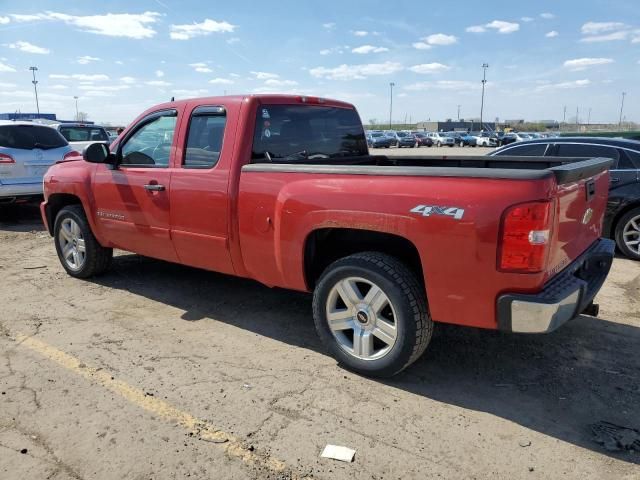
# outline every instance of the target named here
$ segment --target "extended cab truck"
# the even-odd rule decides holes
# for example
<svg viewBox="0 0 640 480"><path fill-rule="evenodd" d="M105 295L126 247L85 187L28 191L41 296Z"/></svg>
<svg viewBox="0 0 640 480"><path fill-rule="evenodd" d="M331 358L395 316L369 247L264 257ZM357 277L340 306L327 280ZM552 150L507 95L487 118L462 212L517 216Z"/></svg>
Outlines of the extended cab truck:
<svg viewBox="0 0 640 480"><path fill-rule="evenodd" d="M367 375L387 376L397 373L417 359L428 345L435 321L516 332L538 333L551 331L588 308L605 279L613 259L613 242L599 238L607 195L610 159L593 159L571 162L558 158L539 158L525 164L511 157L390 157L369 155L363 128L352 104L300 96L254 95L194 99L161 104L140 115L109 148L97 143L86 148L83 160L55 164L46 174L42 214L64 268L72 276L84 278L104 272L109 267L113 248L256 280L270 286L313 292L313 313L318 334L331 352L343 365Z"/></svg>

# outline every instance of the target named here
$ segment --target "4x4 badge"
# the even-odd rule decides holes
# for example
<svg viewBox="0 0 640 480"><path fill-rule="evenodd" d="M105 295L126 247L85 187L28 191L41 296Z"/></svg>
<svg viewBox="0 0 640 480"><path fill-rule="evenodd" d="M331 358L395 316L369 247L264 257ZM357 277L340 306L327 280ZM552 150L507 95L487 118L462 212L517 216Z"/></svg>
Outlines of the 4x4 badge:
<svg viewBox="0 0 640 480"><path fill-rule="evenodd" d="M464 214L465 210L461 208L455 207L432 206L426 205L419 205L410 210L411 213L417 213L423 216L439 215L446 216L450 216L457 220L462 219Z"/></svg>

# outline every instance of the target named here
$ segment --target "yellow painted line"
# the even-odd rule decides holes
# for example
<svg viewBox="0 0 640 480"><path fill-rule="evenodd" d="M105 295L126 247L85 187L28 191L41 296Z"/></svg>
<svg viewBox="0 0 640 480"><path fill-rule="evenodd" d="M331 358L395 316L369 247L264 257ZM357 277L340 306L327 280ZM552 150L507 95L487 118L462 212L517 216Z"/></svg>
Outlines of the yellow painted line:
<svg viewBox="0 0 640 480"><path fill-rule="evenodd" d="M193 433L194 437L207 441L220 448L230 457L238 459L248 465L266 469L275 473L282 473L288 470L284 462L270 457L265 457L251 450L237 438L232 435L218 429L213 425L175 407L167 402L146 394L142 391L122 381L118 380L107 371L88 366L75 357L56 348L40 340L21 334L17 334L13 336L19 344L47 358L68 370L97 384L117 394L131 403L143 409L168 422L179 425ZM300 478L295 472L287 472L293 480Z"/></svg>

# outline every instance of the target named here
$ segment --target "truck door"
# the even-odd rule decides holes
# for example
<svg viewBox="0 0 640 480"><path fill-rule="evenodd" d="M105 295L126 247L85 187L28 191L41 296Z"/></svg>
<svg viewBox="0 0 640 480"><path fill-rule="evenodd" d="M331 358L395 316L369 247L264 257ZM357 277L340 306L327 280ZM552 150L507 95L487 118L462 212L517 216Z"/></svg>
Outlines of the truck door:
<svg viewBox="0 0 640 480"><path fill-rule="evenodd" d="M185 111L185 119L189 119L186 128L181 128L180 153L175 160L173 172L170 198L171 206L171 235L180 263L225 273L234 273L229 246L229 200L228 187L232 160L234 132L228 125L235 125L237 112L228 112L223 105L198 105L194 104L189 105Z"/></svg>
<svg viewBox="0 0 640 480"><path fill-rule="evenodd" d="M152 113L139 121L126 135L119 144L116 151L117 165L115 169L105 164L98 164L93 182L96 210L95 215L98 226L105 238L116 247L151 257L177 262L177 256L170 237L170 200L171 160L175 153L174 135L179 117L177 109L170 109Z"/></svg>

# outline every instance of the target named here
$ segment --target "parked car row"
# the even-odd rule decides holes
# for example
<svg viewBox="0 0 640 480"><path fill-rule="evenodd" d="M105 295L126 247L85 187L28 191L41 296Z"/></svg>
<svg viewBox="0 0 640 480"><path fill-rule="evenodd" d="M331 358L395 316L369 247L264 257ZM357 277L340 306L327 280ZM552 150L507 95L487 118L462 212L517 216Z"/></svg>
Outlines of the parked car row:
<svg viewBox="0 0 640 480"><path fill-rule="evenodd" d="M105 129L101 126L76 123L58 123L44 124L27 121L0 121L0 203L12 203L18 201L27 201L42 195L42 182L44 174L50 166L56 163L79 159L84 148L93 143L102 143L109 145L111 140Z"/></svg>

